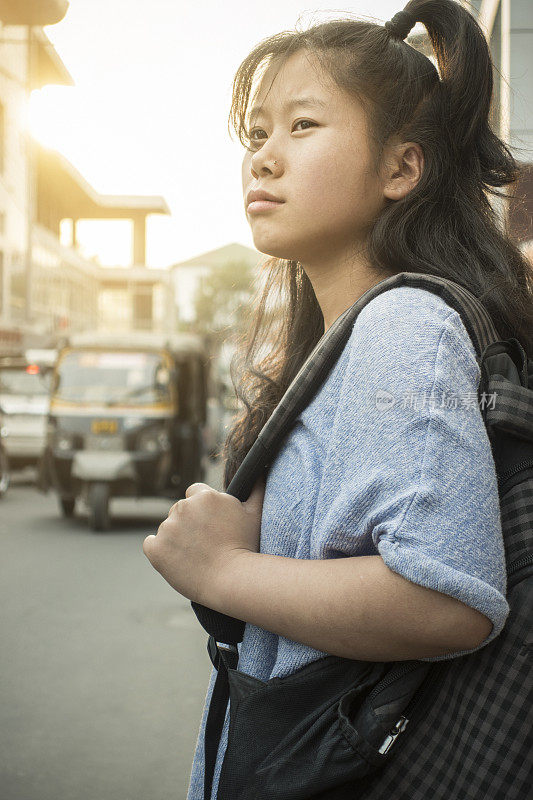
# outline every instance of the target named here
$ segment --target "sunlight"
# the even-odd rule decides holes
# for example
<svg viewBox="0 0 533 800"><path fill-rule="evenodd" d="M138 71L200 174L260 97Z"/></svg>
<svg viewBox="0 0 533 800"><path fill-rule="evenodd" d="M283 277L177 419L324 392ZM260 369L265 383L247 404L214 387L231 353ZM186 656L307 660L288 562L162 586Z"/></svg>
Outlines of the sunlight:
<svg viewBox="0 0 533 800"><path fill-rule="evenodd" d="M66 91L71 95L76 91L75 87L46 86L42 89L33 91L28 105L28 123L30 132L34 138L45 146L61 151L64 145L72 135L72 127L65 125L64 118Z"/></svg>

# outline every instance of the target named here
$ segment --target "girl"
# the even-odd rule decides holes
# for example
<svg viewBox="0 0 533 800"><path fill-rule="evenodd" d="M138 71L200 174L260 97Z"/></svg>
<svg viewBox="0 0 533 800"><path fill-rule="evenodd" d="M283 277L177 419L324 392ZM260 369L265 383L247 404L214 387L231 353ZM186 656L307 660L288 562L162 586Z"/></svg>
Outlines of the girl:
<svg viewBox="0 0 533 800"><path fill-rule="evenodd" d="M500 635L508 614L505 565L495 466L477 400L479 370L473 345L458 313L433 293L415 287L397 287L371 300L357 318L343 352L316 396L300 415L263 482L259 482L245 504L204 484L193 484L142 548L154 567L184 597L247 622L239 653L239 670L261 680L287 675L327 654L368 661L441 660L473 652ZM225 442L225 488L308 354L338 316L376 283L401 271L436 274L460 283L483 301L502 337L515 336L533 353L533 281L524 257L498 225L486 193L517 179L518 168L510 152L489 126L493 66L485 39L475 19L454 0L412 0L385 27L353 18L327 22L306 30L281 33L262 42L244 59L235 77L231 119L246 149L242 173L245 208L257 250L272 257L265 263L266 281L246 342L245 369L236 390L245 407ZM203 799L204 728L215 675L213 668L192 768L188 800ZM426 26L438 66L403 41L418 20ZM211 796L214 800L227 741L229 711L220 743Z"/></svg>

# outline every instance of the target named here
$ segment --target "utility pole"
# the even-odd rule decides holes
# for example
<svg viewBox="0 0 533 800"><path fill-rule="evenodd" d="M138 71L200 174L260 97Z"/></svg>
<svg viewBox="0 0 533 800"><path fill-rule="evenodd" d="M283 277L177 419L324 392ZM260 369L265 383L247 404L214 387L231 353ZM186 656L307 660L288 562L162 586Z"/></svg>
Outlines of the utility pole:
<svg viewBox="0 0 533 800"><path fill-rule="evenodd" d="M34 165L34 151L30 128L28 123L26 133L27 204L27 228L26 251L25 290L25 319L27 324L32 324L32 232L34 216L35 201L34 178L35 174ZM33 27L29 23L26 27L27 31L27 40L26 101L27 115L29 110L32 87L33 63L34 59L33 50Z"/></svg>

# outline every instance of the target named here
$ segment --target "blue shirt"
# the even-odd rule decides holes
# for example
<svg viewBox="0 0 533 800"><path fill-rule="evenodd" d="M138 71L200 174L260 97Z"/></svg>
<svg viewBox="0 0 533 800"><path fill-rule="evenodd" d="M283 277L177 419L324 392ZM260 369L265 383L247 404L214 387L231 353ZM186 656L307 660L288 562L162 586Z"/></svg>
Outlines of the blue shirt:
<svg viewBox="0 0 533 800"><path fill-rule="evenodd" d="M260 552L290 557L319 559L379 554L390 569L413 582L451 596L480 611L492 621L493 629L480 648L500 634L509 612L506 596L506 570L495 465L476 395L480 374L474 347L458 313L441 298L422 288L396 287L372 299L358 315L343 352L319 391L299 417L268 472L262 512ZM239 652L239 670L263 680L288 674L328 654L247 623ZM212 669L194 757L187 800L203 800L205 721L217 670ZM214 800L227 741L229 717L228 707L216 764L212 795ZM473 652L476 648L421 660L438 661Z"/></svg>

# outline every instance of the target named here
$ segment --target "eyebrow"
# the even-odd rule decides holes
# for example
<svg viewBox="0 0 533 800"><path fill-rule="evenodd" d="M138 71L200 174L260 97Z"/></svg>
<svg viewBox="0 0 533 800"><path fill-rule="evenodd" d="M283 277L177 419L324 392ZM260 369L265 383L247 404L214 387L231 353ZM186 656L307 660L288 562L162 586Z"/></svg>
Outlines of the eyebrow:
<svg viewBox="0 0 533 800"><path fill-rule="evenodd" d="M313 108L326 108L326 102L314 97L302 97L300 98L296 98L289 101L283 106L282 111L289 111L296 107ZM268 111L264 111L261 105L255 105L250 112L250 119L261 112L268 116Z"/></svg>

